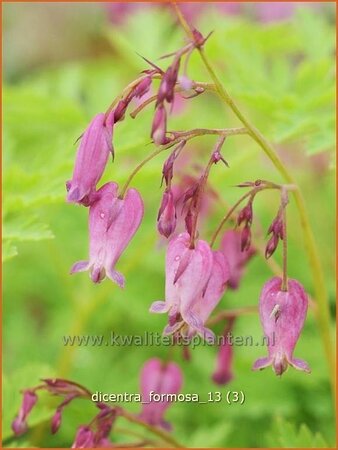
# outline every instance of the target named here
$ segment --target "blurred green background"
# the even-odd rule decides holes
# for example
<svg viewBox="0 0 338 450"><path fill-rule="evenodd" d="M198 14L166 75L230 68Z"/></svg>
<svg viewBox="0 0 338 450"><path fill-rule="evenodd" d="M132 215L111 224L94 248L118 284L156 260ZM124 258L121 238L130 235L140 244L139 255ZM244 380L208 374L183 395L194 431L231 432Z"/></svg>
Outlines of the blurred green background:
<svg viewBox="0 0 338 450"><path fill-rule="evenodd" d="M145 199L145 217L138 232L118 264L118 268L127 278L126 288L122 291L108 280L93 286L86 273L69 276L69 269L75 260L86 259L88 250L87 209L65 203L65 182L71 176L76 148L74 143L94 114L105 110L126 84L134 79L145 66L137 52L166 68L168 63L157 58L182 46L186 40L169 6L78 3L43 4L4 4L3 171L4 194L3 203L4 300L3 345L3 434L5 447L70 447L78 425L89 422L93 414L93 407L79 400L66 410L60 432L51 437L46 421L51 418L56 403L45 397L32 413L29 433L19 439L12 437L10 424L21 403L20 390L38 384L40 378L55 376L67 378L101 392L139 392L139 370L147 358L167 355L166 347L64 347L61 336L75 334L142 334L145 330L161 332L167 318L147 313L150 304L164 295L164 246L160 244L156 229L156 215L161 196L160 179L165 153L148 163L132 182ZM274 143L280 156L297 180L304 194L324 270L330 301L333 331L335 314L334 191L335 169L333 148L335 139L334 91L334 3L288 6L263 4L239 5L183 4L188 16L204 34L214 31L206 46L206 52L228 90L267 138ZM175 436L183 445L191 447L326 447L335 445L335 429L327 366L313 312L309 310L307 321L294 355L308 361L312 369L311 376L291 370L278 379L270 369L254 374L251 367L256 358L265 355L267 349L258 347L236 347L234 357L234 381L220 390L243 390L246 396L245 405L177 403L168 410L167 419L173 423ZM257 146L247 136L237 136L226 141L223 153L230 165L230 170L218 165L212 169L210 184L227 204L234 203L241 193L233 185L261 177L280 183L281 178ZM108 163L103 182L113 180L123 184L132 169L153 150L149 137L153 109L151 105L134 120L128 118L116 127L114 139L116 153L115 164ZM181 103L169 121L169 130L205 127L230 127L240 125L214 95L206 94ZM184 392L205 394L219 389L210 379L215 366L216 348L201 347L193 350L191 362L183 361L180 349L173 355L184 371ZM218 309L257 304L262 285L271 275L271 270L259 255L250 264L239 290L226 293ZM302 283L311 295L313 283L303 243L298 214L292 200L289 207L289 275ZM206 164L216 138L195 139L184 152L189 156L186 169L190 173ZM278 209L276 194L265 193L257 200L255 215L265 231ZM238 319L234 331L235 335L262 337L259 319L255 314ZM209 217L200 230L202 238L209 239L224 213L224 203L214 200ZM194 54L189 67L189 77L201 81L210 81L198 56ZM117 432L112 435L113 443L131 441ZM126 407L137 413L140 405L128 403ZM275 259L280 262L280 248ZM269 14L261 8L270 7Z"/></svg>

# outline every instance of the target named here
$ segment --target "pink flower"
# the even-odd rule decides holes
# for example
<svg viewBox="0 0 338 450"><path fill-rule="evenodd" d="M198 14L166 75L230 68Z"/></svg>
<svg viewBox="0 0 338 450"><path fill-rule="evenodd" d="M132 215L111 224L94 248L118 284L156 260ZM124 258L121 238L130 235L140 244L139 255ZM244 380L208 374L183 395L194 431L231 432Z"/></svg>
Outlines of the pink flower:
<svg viewBox="0 0 338 450"><path fill-rule="evenodd" d="M225 256L229 264L230 270L230 278L228 282L228 286L232 289L237 289L240 281L243 275L244 269L247 263L255 253L255 250L251 247L247 250L241 251L241 232L234 230L228 230L224 233L221 244L220 249Z"/></svg>
<svg viewBox="0 0 338 450"><path fill-rule="evenodd" d="M137 230L141 222L143 215L143 202L139 193L134 189L129 189L123 199L117 197L118 184L110 182L102 186L97 193L97 200L90 206L89 213L90 255L89 261L80 261L74 264L71 270L72 273L90 270L92 280L96 283L100 282L107 276L121 287L123 287L125 281L123 275L115 270L115 265Z"/></svg>
<svg viewBox="0 0 338 450"><path fill-rule="evenodd" d="M158 229L159 233L167 238L175 231L176 223L176 211L173 193L170 188L164 192L161 204L159 211L157 221L158 219Z"/></svg>
<svg viewBox="0 0 338 450"><path fill-rule="evenodd" d="M205 323L220 301L226 289L226 287L230 274L229 266L227 261L222 252L218 251L212 251L213 263L210 277L202 294L194 303L192 307L192 311L194 316L199 318L202 325L198 328L195 327L178 320L175 324L167 326L165 332L170 333L175 332L175 330L181 328L189 338L193 337L198 332L202 337L213 340L214 336L213 332L205 327Z"/></svg>
<svg viewBox="0 0 338 450"><path fill-rule="evenodd" d="M165 395L162 401L154 401L151 396L151 393L161 394L176 394L180 392L183 381L182 372L178 365L172 362L166 363L157 358L152 358L145 363L142 369L140 379L140 385L143 405L140 415L141 419L151 425L159 426L170 431L171 426L168 422L164 421L164 414L170 405L170 399L165 398Z"/></svg>
<svg viewBox="0 0 338 450"><path fill-rule="evenodd" d="M311 372L308 365L304 360L293 358L293 352L304 324L307 312L308 300L307 296L301 284L295 280L291 279L288 280L288 291L281 291L282 280L278 277L274 277L265 284L261 293L259 310L261 321L265 335L268 340L268 357L258 359L253 366L253 370L263 369L271 364L273 369L277 375L282 375L286 370L289 364L295 368L307 372Z"/></svg>
<svg viewBox="0 0 338 450"><path fill-rule="evenodd" d="M92 194L96 191L96 186L102 175L108 159L109 153L113 153L112 137L114 117L112 112L106 119L105 114L101 113L95 116L82 136L80 145L78 150L72 179L66 183L67 191L67 202L81 203L88 207L92 200Z"/></svg>
<svg viewBox="0 0 338 450"><path fill-rule="evenodd" d="M31 390L26 390L23 394L23 399L21 407L18 414L12 423L12 429L14 433L18 436L24 434L27 430L27 424L26 420L31 411L37 402L38 398L35 392Z"/></svg>
<svg viewBox="0 0 338 450"><path fill-rule="evenodd" d="M220 345L218 354L217 359L217 366L212 378L215 383L222 385L229 383L233 378L232 366L233 358L233 347L229 341L229 333L232 329L234 321L233 317L229 322L224 331L223 335L223 339Z"/></svg>
<svg viewBox="0 0 338 450"><path fill-rule="evenodd" d="M182 333L185 328L196 331L206 338L210 338L213 334L203 326L202 314L199 307L195 308L196 304L204 294L210 277L214 262L213 254L208 243L202 240L196 241L195 248L190 248L190 237L188 233L182 233L170 241L168 246L166 258L166 274L165 301L156 301L150 306L150 311L154 313L169 313L169 326L163 331L168 335L182 328Z"/></svg>

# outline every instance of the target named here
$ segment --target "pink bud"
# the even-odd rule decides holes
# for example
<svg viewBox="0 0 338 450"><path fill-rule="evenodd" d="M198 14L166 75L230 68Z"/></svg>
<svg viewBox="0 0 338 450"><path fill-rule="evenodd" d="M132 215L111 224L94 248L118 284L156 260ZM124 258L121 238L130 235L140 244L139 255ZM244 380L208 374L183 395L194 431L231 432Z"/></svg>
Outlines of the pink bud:
<svg viewBox="0 0 338 450"><path fill-rule="evenodd" d="M270 258L273 254L278 246L279 240L278 236L274 234L270 239L267 244L265 251L265 255L266 259Z"/></svg>
<svg viewBox="0 0 338 450"><path fill-rule="evenodd" d="M228 282L228 286L232 289L237 289L243 274L245 266L255 253L255 251L251 246L249 250L241 251L241 233L237 230L227 230L224 234L221 243L220 249L225 256L229 264L230 272L230 278Z"/></svg>
<svg viewBox="0 0 338 450"><path fill-rule="evenodd" d="M246 225L243 229L241 235L241 251L248 251L250 247L251 243L251 231L250 226Z"/></svg>
<svg viewBox="0 0 338 450"><path fill-rule="evenodd" d="M116 183L110 182L101 187L98 193L98 199L90 206L89 215L90 251L90 256L89 261L80 261L74 264L71 270L72 273L90 270L93 282L97 283L103 280L106 275L121 287L124 287L124 279L123 275L115 270L115 265L137 230L141 222L143 215L143 202L139 193L134 189L129 189L123 199L118 198L117 193L118 187Z"/></svg>
<svg viewBox="0 0 338 450"><path fill-rule="evenodd" d="M158 229L159 233L167 238L175 231L176 223L176 212L173 194L171 190L169 190L164 192L157 220L158 220Z"/></svg>
<svg viewBox="0 0 338 450"><path fill-rule="evenodd" d="M162 183L164 179L167 186L168 186L173 177L173 173L174 165L176 159L178 155L184 146L185 146L186 142L185 140L182 140L175 148L171 153L164 163L162 171Z"/></svg>
<svg viewBox="0 0 338 450"><path fill-rule="evenodd" d="M253 214L252 203L250 200L249 202L240 212L237 219L237 223L239 226L243 222L246 224L250 225L252 222Z"/></svg>
<svg viewBox="0 0 338 450"><path fill-rule="evenodd" d="M32 390L26 390L23 394L23 399L21 407L18 414L12 423L12 429L16 436L21 435L27 431L27 424L26 420L31 411L35 405L38 399L37 395Z"/></svg>
<svg viewBox="0 0 338 450"><path fill-rule="evenodd" d="M268 234L272 233L280 237L282 237L283 229L283 222L281 217L277 216L274 220L270 226L268 230Z"/></svg>
<svg viewBox="0 0 338 450"><path fill-rule="evenodd" d="M127 99L123 99L119 101L114 110L114 123L116 123L123 120L125 115L125 113L130 102L131 101Z"/></svg>
<svg viewBox="0 0 338 450"><path fill-rule="evenodd" d="M224 385L230 382L233 378L232 368L233 352L233 348L231 344L226 341L220 345L220 349L218 353L217 364L217 368L212 377L213 381L217 384Z"/></svg>
<svg viewBox="0 0 338 450"><path fill-rule="evenodd" d="M201 33L197 29L193 29L192 32L193 37L195 46L198 48L202 47L205 42L205 39Z"/></svg>
<svg viewBox="0 0 338 450"><path fill-rule="evenodd" d="M157 105L163 104L165 99L168 103L172 103L174 96L174 91L178 76L179 69L180 65L180 58L176 58L171 66L167 70L163 75L160 85L157 98Z"/></svg>
<svg viewBox="0 0 338 450"><path fill-rule="evenodd" d="M137 85L132 92L132 96L139 98L143 97L149 90L152 82L152 78L151 76L147 76L138 84Z"/></svg>
<svg viewBox="0 0 338 450"><path fill-rule="evenodd" d="M166 143L166 133L167 129L166 120L167 122L166 115L166 111L163 105L161 104L157 106L154 117L152 127L151 136L153 140L156 145L161 145L165 143Z"/></svg>
<svg viewBox="0 0 338 450"><path fill-rule="evenodd" d="M51 430L52 434L55 434L58 430L61 424L62 416L62 410L58 408L55 413L52 419L51 424Z"/></svg>
<svg viewBox="0 0 338 450"><path fill-rule="evenodd" d="M217 384L222 385L229 383L233 378L232 368L233 358L233 347L229 341L229 332L232 330L234 319L230 319L228 326L225 328L219 350L217 358L217 366L215 371L212 377L213 381Z"/></svg>
<svg viewBox="0 0 338 450"><path fill-rule="evenodd" d="M172 362L165 363L156 358L152 358L145 363L142 369L140 379L142 402L143 403L142 410L140 414L141 419L151 425L155 426L159 426L168 430L171 428L170 424L164 421L164 414L171 404L170 399L166 399L165 395L162 401L154 401L151 396L151 393L162 394L178 394L182 387L183 379L181 370L178 365Z"/></svg>
<svg viewBox="0 0 338 450"><path fill-rule="evenodd" d="M66 185L68 190L67 197L67 202L82 203L86 205L91 203L90 197L95 190L96 186L102 175L108 159L109 153L113 153L112 139L113 131L113 112L106 119L105 114L102 113L95 116L82 136L80 145L77 153L74 171L72 180L68 181Z"/></svg>
<svg viewBox="0 0 338 450"><path fill-rule="evenodd" d="M311 372L308 364L304 361L293 357L293 352L304 324L306 316L308 303L308 299L303 287L298 281L291 279L288 280L288 291L281 291L282 280L278 277L274 277L265 284L261 293L259 309L261 321L265 336L268 340L268 357L258 359L253 366L253 370L259 370L271 365L277 375L281 375L287 368L289 364L295 368L307 372Z"/></svg>
<svg viewBox="0 0 338 450"><path fill-rule="evenodd" d="M94 447L95 441L94 443L94 438L95 436L93 431L87 426L80 426L78 429L75 439L75 440L71 448L89 448Z"/></svg>

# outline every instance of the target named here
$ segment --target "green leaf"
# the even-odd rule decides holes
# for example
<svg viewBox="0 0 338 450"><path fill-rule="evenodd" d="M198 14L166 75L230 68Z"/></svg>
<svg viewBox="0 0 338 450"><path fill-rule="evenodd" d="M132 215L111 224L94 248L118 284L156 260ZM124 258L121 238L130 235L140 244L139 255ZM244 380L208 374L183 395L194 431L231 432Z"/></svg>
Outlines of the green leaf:
<svg viewBox="0 0 338 450"><path fill-rule="evenodd" d="M305 423L301 424L299 428L282 418L276 418L272 428L266 435L267 443L267 447L296 448L325 448L330 447L320 433L311 431Z"/></svg>

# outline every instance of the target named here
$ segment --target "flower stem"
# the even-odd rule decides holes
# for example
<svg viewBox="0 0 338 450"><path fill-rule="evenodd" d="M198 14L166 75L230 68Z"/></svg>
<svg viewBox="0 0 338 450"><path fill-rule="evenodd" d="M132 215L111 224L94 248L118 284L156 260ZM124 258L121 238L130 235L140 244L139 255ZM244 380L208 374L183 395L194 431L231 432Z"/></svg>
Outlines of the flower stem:
<svg viewBox="0 0 338 450"><path fill-rule="evenodd" d="M329 370L329 374L332 388L332 393L335 405L336 380L335 373L335 354L331 336L330 325L331 327L328 298L325 283L325 279L312 229L308 217L303 197L299 189L293 191L295 202L299 213L301 226L303 230L305 245L312 273L315 296L318 304L318 308L316 317L321 336ZM252 138L261 148L271 161L287 183L296 184L288 170L276 153L274 149L260 132L246 117L240 110L223 86L205 54L203 48L199 48L199 54L211 78L215 84L216 90L219 96L230 108L243 125L249 130L249 134ZM179 21L190 39L193 39L192 31L176 3L173 3Z"/></svg>
<svg viewBox="0 0 338 450"><path fill-rule="evenodd" d="M130 422L133 423L140 425L159 437L164 441L169 444L173 447L178 448L184 448L181 444L174 439L170 434L164 431L157 427L155 427L143 421L136 416L124 410L121 414L122 418L123 417Z"/></svg>
<svg viewBox="0 0 338 450"><path fill-rule="evenodd" d="M244 128L230 128L226 129L193 129L186 132L182 132L178 131L174 132L168 132L172 134L173 138L169 143L160 147L152 153L139 164L136 167L131 173L128 178L121 190L119 197L121 199L123 198L129 185L134 177L144 165L152 159L163 151L164 151L183 140L187 141L196 137L206 135L210 135L229 136L241 134L246 134L247 130Z"/></svg>
<svg viewBox="0 0 338 450"><path fill-rule="evenodd" d="M158 93L148 98L130 113L130 117L134 119L135 119L138 114L147 106L152 103L156 101L158 97ZM197 94L201 94L207 90L215 92L215 87L213 83L194 82L192 89L194 90L199 88L200 92ZM185 89L181 87L178 85L176 85L174 91L176 93L180 93L185 92Z"/></svg>
<svg viewBox="0 0 338 450"><path fill-rule="evenodd" d="M287 222L286 207L288 203L288 194L286 189L282 187L281 191L281 195L282 217L282 224L283 230L282 228L283 236L283 269L282 284L281 288L283 292L288 290L288 276L287 269L288 265L287 258Z"/></svg>
<svg viewBox="0 0 338 450"><path fill-rule="evenodd" d="M254 314L258 313L258 307L256 306L246 306L248 307L244 307L230 310L225 310L220 312L214 316L210 317L205 325L209 326L213 325L217 323L226 319L229 319L243 315L250 314Z"/></svg>

